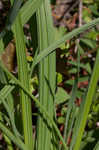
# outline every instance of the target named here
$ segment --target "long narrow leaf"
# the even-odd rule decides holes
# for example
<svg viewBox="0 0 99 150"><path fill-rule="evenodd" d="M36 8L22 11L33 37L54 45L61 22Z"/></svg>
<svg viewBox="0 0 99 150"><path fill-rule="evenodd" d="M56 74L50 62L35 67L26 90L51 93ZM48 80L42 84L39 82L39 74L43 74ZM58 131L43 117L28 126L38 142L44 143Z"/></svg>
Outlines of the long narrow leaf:
<svg viewBox="0 0 99 150"><path fill-rule="evenodd" d="M79 150L80 145L82 136L83 134L84 129L86 124L87 118L90 108L92 101L96 88L99 77L99 48L98 50L95 63L91 79L88 90L86 97L86 100L85 98L84 102L81 112L81 116L79 117L79 121L78 123L79 125L76 133L74 134L76 134L75 139L74 150Z"/></svg>
<svg viewBox="0 0 99 150"><path fill-rule="evenodd" d="M50 115L50 116L53 120L54 113L53 115L54 109L54 104L55 86L55 75L56 71L55 64L55 52L53 53L47 57L42 61L40 62L39 67L39 95L40 103L43 105ZM54 29L52 23L51 13L49 0L45 0L47 1L44 1L37 12L37 16L38 34L38 43L40 53L44 48L48 47L53 41L54 39ZM49 150L51 149L52 133L52 129L49 129L49 122L45 123L42 117L39 117L38 120L37 145L37 149L44 150L48 149ZM46 140L45 138L46 136Z"/></svg>
<svg viewBox="0 0 99 150"><path fill-rule="evenodd" d="M46 56L50 54L52 52L56 50L56 48L57 48L63 43L67 41L65 40L69 40L78 35L86 30L87 30L93 27L98 24L99 24L99 18L97 19L96 19L92 21L91 22L84 25L76 29L75 29L71 32L62 37L61 39L56 41L56 42L52 44L47 48L45 49L41 52L40 53L37 57L36 62L35 60L35 65L39 62Z"/></svg>
<svg viewBox="0 0 99 150"><path fill-rule="evenodd" d="M24 35L23 31L20 17L20 12L19 15L18 15L14 24L13 29L14 34L16 43L16 50L18 66L18 75L19 79L25 87L29 90L29 79L27 62L26 55L26 48L24 39ZM33 138L32 123L32 119L31 102L30 97L28 97L28 96L21 88L20 91L20 99L22 111L23 128L24 130L24 137L25 143L30 150L33 150Z"/></svg>
<svg viewBox="0 0 99 150"><path fill-rule="evenodd" d="M76 96L77 89L77 85L78 81L76 80L75 80L72 91L71 99L69 100L68 109L66 116L66 119L64 131L64 138L66 142L67 136L67 130L68 122L70 118L71 110L72 112L72 107L73 107Z"/></svg>

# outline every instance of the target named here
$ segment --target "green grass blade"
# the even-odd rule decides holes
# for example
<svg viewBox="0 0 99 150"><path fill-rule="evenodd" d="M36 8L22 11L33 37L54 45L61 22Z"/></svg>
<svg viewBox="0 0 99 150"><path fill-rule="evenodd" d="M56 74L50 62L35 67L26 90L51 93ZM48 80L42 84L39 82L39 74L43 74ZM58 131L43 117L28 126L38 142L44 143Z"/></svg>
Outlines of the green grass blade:
<svg viewBox="0 0 99 150"><path fill-rule="evenodd" d="M7 150L14 150L13 147L13 145L8 137L4 134L3 136L5 141L7 144Z"/></svg>
<svg viewBox="0 0 99 150"><path fill-rule="evenodd" d="M85 102L86 92L82 97L82 102L79 109L76 121L75 122L74 128L73 131L74 135L73 133L71 144L70 142L70 150L72 150L76 141L76 137L78 132L79 124L79 123L81 119L84 106Z"/></svg>
<svg viewBox="0 0 99 150"><path fill-rule="evenodd" d="M29 79L27 62L26 55L26 48L24 39L24 35L21 23L20 14L19 14L14 24L13 29L15 39L16 43L16 52L17 56L18 70L18 77L20 81L21 81L25 88L26 87L29 91ZM21 88L20 90L20 99L22 111L22 119L23 123L24 137L25 143L27 146L29 150L33 150L33 138L32 123L32 119L31 102L30 98Z"/></svg>
<svg viewBox="0 0 99 150"><path fill-rule="evenodd" d="M41 4L44 0L28 0L23 6L20 11L21 15L20 13L21 17L22 22L21 20L22 24L23 25L29 21L29 20L36 11L40 6Z"/></svg>
<svg viewBox="0 0 99 150"><path fill-rule="evenodd" d="M74 85L73 85L71 97L69 101L67 114L66 115L66 119L64 131L64 138L66 142L67 137L67 133L68 123L70 119L70 115L73 107L74 104L75 106L74 102L76 97L77 87L78 82L77 79L74 81Z"/></svg>
<svg viewBox="0 0 99 150"><path fill-rule="evenodd" d="M72 149L77 150L79 150L80 145L82 136L83 134L84 129L86 124L87 118L90 108L92 101L96 88L99 77L99 49L98 49L95 63L91 79L88 90L85 100L83 100L84 102L83 101L83 106L82 106L80 115L78 125L79 123L76 133L74 133L75 135L75 141L74 148Z"/></svg>
<svg viewBox="0 0 99 150"><path fill-rule="evenodd" d="M43 105L50 115L51 118L53 118L54 114L53 115L54 109L54 104L55 86L55 75L56 71L55 66L55 51L54 53L45 58L44 60L40 62L39 67L39 95L40 103ZM43 2L41 6L37 12L37 19L38 31L38 35L39 41L38 39L39 52L43 51L42 50L50 45L54 39L54 28L53 28L51 15L50 4L48 0L47 0ZM41 116L38 118L38 122L37 139L37 149L40 150L44 150L48 149L49 150L51 149L52 132L51 130L53 129L49 129L49 122L45 123L43 119Z"/></svg>
<svg viewBox="0 0 99 150"><path fill-rule="evenodd" d="M7 136L5 134L3 135L5 142L6 140L7 146L7 150L13 150L13 145Z"/></svg>
<svg viewBox="0 0 99 150"><path fill-rule="evenodd" d="M67 41L65 40L69 40L83 32L87 30L88 29L92 28L93 27L99 23L99 18L97 19L96 19L92 21L91 22L84 25L76 29L75 29L71 32L62 37L61 39L56 41L56 42L52 44L47 48L46 48L41 52L40 53L37 57L36 62L35 60L35 65L41 61L44 57L48 55L52 52L56 50L56 48L57 48L63 43Z"/></svg>

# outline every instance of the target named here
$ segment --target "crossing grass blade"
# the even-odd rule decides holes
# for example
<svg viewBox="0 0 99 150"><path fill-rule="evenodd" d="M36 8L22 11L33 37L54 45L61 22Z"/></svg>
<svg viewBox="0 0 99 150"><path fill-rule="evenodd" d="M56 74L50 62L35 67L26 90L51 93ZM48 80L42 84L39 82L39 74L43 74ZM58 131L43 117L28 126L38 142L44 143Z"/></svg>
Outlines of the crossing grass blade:
<svg viewBox="0 0 99 150"><path fill-rule="evenodd" d="M76 29L75 29L64 36L60 39L54 42L47 48L46 48L41 52L40 53L37 57L37 59L35 61L35 66L37 64L44 58L51 53L57 49L55 48L58 48L61 44L66 42L68 40L73 39L71 38L75 37L81 33L97 25L98 23L99 25L99 18L97 19L95 19L92 21Z"/></svg>

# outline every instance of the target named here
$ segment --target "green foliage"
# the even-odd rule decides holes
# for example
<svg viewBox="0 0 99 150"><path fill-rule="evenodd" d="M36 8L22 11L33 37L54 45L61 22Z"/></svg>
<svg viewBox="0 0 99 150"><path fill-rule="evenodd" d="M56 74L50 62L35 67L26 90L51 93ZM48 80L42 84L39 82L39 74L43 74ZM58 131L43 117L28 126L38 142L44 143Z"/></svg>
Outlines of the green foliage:
<svg viewBox="0 0 99 150"><path fill-rule="evenodd" d="M81 27L74 30L68 33L68 29L63 27L55 28L53 27L49 0L44 1L44 0L15 1L11 0L11 6L10 12L7 18L6 24L3 30L0 34L0 109L0 129L7 144L8 150L18 149L27 150L51 150L49 149L58 150L56 149L65 150L83 150L88 149L99 150L99 142L97 142L99 137L98 128L94 129L99 121L98 117L99 115L99 105L98 103L99 95L96 91L99 75L99 50L97 38L99 34L98 30L99 18L98 10L99 2L91 0L83 0L85 7L83 10L83 20L87 23ZM5 47L12 41L16 48L16 52L18 72L14 75L15 72L9 72L2 62L2 57ZM57 80L56 77L56 53L57 47L61 54L58 59L65 61L66 71L65 75L61 72L57 72ZM35 126L34 122L34 115L32 115L31 104L33 104L32 109L37 109L37 122ZM82 33L84 34L79 43L75 42L76 37ZM23 29L24 23L28 23L29 27L25 33ZM78 54L70 51L76 45L78 49ZM86 54L91 52L90 50L94 51L90 60ZM33 135L32 127L36 127L36 136ZM92 57L95 57L95 64L93 65ZM60 129L61 125L64 126L64 130ZM56 4L55 0L51 1L51 3ZM29 40L27 39L27 35L31 36ZM31 56L25 51L31 52ZM83 32L88 31L86 34ZM91 143L93 147L90 147ZM89 79L90 81L88 86Z"/></svg>

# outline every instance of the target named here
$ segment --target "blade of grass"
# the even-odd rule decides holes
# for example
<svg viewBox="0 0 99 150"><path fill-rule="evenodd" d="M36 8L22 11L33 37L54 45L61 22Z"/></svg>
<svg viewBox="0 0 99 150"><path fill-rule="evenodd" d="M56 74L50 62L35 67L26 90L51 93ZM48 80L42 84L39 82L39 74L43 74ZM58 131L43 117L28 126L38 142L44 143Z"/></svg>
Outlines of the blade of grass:
<svg viewBox="0 0 99 150"><path fill-rule="evenodd" d="M26 48L24 39L24 35L21 23L20 14L19 12L19 15L17 17L13 27L13 30L16 43L16 51L18 67L18 77L20 81L21 81L25 88L26 87L29 91L29 79L27 62L26 55ZM32 117L31 104L31 100L29 96L21 89L20 90L20 99L22 111L22 117L24 133L24 137L25 143L27 146L29 150L33 150L33 139L32 122Z"/></svg>
<svg viewBox="0 0 99 150"><path fill-rule="evenodd" d="M81 119L82 115L82 113L85 102L86 92L82 97L82 102L79 109L77 117L75 123L73 131L74 135L73 133L71 144L70 142L70 150L72 150L75 143L78 130L79 126L79 120Z"/></svg>
<svg viewBox="0 0 99 150"><path fill-rule="evenodd" d="M41 104L43 105L50 115L50 116L53 120L54 113L53 115L54 109L54 103L55 85L55 71L56 73L55 66L55 51L54 53L45 58L44 60L40 62L39 67L39 99ZM52 25L52 22L51 13L49 0L45 0L47 1L44 1L37 12L37 18L38 32L38 36L39 40L38 41L39 51L41 51L49 45L51 44L54 39L54 29ZM37 149L40 150L44 150L48 149L49 150L51 149L52 132L51 130L53 129L49 129L49 122L46 123L42 117L40 115L38 119L37 142Z"/></svg>
<svg viewBox="0 0 99 150"><path fill-rule="evenodd" d="M77 130L75 134L74 132L75 136L75 141L74 148L72 149L77 150L79 150L80 145L82 136L83 136L84 129L86 124L87 118L90 108L92 101L96 88L99 77L99 50L98 48L97 53L96 59L93 71L91 78L91 79L88 90L86 97L83 103L84 103L82 108L81 111L78 123L79 124Z"/></svg>
<svg viewBox="0 0 99 150"><path fill-rule="evenodd" d="M5 141L6 141L7 145L7 150L14 150L13 147L13 145L8 137L4 134L3 136Z"/></svg>
<svg viewBox="0 0 99 150"><path fill-rule="evenodd" d="M64 131L63 136L65 141L67 142L67 139L70 134L73 123L74 123L75 116L75 112L72 117L71 119L70 117L73 110L73 105L75 108L74 103L76 97L77 89L78 79L75 79L72 90L71 95L71 97L68 104L68 110L66 115L66 119L64 127ZM70 126L69 128L69 124L70 120L72 125L70 125L71 127ZM62 146L62 144L60 147L61 150Z"/></svg>
<svg viewBox="0 0 99 150"><path fill-rule="evenodd" d="M49 99L48 96L48 88L45 77L46 77L48 81L48 57L42 61L39 65L39 100L41 104L45 107L45 110L47 110L47 100ZM39 51L43 50L45 46L46 48L47 46L47 38L46 31L47 33L46 28L45 17L44 6L44 2L40 7L38 11L37 12L37 19L38 31L37 29L38 33L38 39L39 37L38 41ZM50 148L49 145L49 143L47 135L49 131L48 127L48 123L49 122L45 123L43 117L39 116L38 118L37 127L37 150L43 150L43 149L45 150L46 146L46 141L45 137L47 138L48 144L48 149ZM42 28L43 26L45 30L42 33ZM41 114L41 109L40 112ZM45 37L45 41L44 39Z"/></svg>
<svg viewBox="0 0 99 150"><path fill-rule="evenodd" d="M66 117L66 122L68 123L65 123L64 133L64 137L65 141L69 142L66 140L71 137L69 137L71 134L73 129L74 123L76 119L76 115L78 111L78 109L76 105L75 106L75 102L77 91L77 87L79 78L80 64L80 57L79 50L78 48L77 55L77 78L74 83L72 91L71 99L69 101L68 109ZM70 127L69 129L69 125L68 127L70 121L71 121ZM68 133L65 133L65 132L67 129ZM77 45L78 47L78 42Z"/></svg>
<svg viewBox="0 0 99 150"><path fill-rule="evenodd" d="M79 108L76 107L78 106L74 106L74 109L73 107L72 112L71 116L72 116L70 119L70 124L68 128L67 140L66 138L67 141L66 141L68 144L69 146L69 142L68 139L70 138L73 131L73 129L76 118Z"/></svg>
<svg viewBox="0 0 99 150"><path fill-rule="evenodd" d="M47 48L46 48L41 52L40 53L37 57L36 62L35 60L35 65L40 62L44 57L45 59L45 56L49 55L51 53L56 50L56 47L57 49L60 45L68 40L69 40L83 32L93 27L98 24L99 24L99 17L98 19L94 19L94 20L78 28L73 30L74 31L70 32L64 36L60 39L56 41L56 42L52 44Z"/></svg>
<svg viewBox="0 0 99 150"><path fill-rule="evenodd" d="M78 81L77 78L74 82L74 85L73 85L71 97L69 101L67 114L66 115L66 120L64 130L64 138L66 142L67 136L67 130L68 124L70 117L71 112L73 107L76 96L77 88Z"/></svg>

